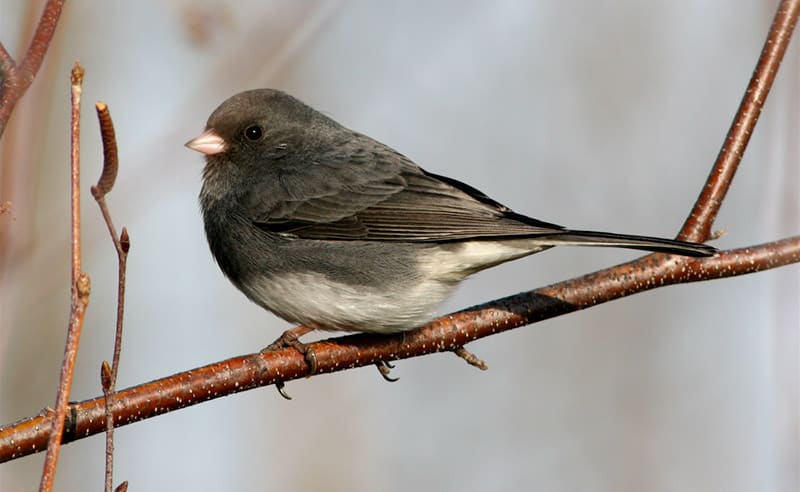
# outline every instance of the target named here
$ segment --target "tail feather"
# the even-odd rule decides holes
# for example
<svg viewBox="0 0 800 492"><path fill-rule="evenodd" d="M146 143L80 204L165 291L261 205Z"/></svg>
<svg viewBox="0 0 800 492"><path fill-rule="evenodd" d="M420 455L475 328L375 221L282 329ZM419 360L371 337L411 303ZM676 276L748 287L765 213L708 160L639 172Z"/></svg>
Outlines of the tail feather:
<svg viewBox="0 0 800 492"><path fill-rule="evenodd" d="M565 229L554 234L545 236L548 239L552 239L554 245L599 246L607 246L674 254L693 257L705 257L712 256L717 252L716 248L704 244L661 238L591 231L569 230Z"/></svg>

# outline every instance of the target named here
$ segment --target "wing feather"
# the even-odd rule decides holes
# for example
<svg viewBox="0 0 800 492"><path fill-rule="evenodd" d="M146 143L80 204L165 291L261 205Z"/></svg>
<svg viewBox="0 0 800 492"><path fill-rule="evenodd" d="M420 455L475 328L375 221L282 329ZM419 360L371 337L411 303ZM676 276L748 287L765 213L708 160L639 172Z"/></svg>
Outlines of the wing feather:
<svg viewBox="0 0 800 492"><path fill-rule="evenodd" d="M347 144L340 148L336 159L321 160L298 169L284 170L278 177L284 195L290 199L262 205L253 216L253 221L264 230L307 239L332 240L368 240L402 242L440 242L469 239L542 235L563 230L560 226L537 221L517 214L473 188L455 180L427 173L400 154L383 146L368 153L359 150L358 142L347 142L354 150L346 152Z"/></svg>

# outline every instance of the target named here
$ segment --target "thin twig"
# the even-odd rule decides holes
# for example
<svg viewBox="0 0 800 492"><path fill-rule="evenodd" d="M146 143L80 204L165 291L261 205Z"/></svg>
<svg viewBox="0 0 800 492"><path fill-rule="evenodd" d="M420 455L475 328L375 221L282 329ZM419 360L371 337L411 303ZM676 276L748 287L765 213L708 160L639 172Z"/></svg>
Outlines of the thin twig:
<svg viewBox="0 0 800 492"><path fill-rule="evenodd" d="M81 253L80 220L81 215L80 204L80 109L84 71L83 67L76 60L71 73L71 93L72 97L71 110L71 212L72 216L71 227L71 253L72 259L71 266L72 282L75 283L82 270L81 265L82 260Z"/></svg>
<svg viewBox="0 0 800 492"><path fill-rule="evenodd" d="M17 103L27 90L34 79L42 63L54 34L61 15L64 0L48 0L44 8L30 45L20 64L15 64L11 56L0 43L0 59L3 63L3 71L0 75L2 82L0 86L0 137L2 135L12 112Z"/></svg>
<svg viewBox="0 0 800 492"><path fill-rule="evenodd" d="M90 278L81 271L80 216L80 153L79 148L80 126L80 103L84 68L76 61L71 74L72 111L71 130L72 143L71 156L72 269L71 286L71 311L64 357L61 370L60 379L54 412L49 427L49 438L40 487L40 492L51 491L53 482L62 438L73 374L84 317L90 294Z"/></svg>
<svg viewBox="0 0 800 492"><path fill-rule="evenodd" d="M755 69L727 135L704 187L682 228L678 238L683 240L703 242L709 239L714 222L743 156L788 46L800 12L800 0L783 0L778 8Z"/></svg>
<svg viewBox="0 0 800 492"><path fill-rule="evenodd" d="M114 400L114 385L112 381L112 370L107 361L103 360L101 364L100 378L102 391L104 396L104 417L106 438L105 445L105 461L104 488L105 492L111 492L113 489L113 472L114 438L113 416L112 407Z"/></svg>
<svg viewBox="0 0 800 492"><path fill-rule="evenodd" d="M112 492L113 487L114 419L112 409L122 343L127 257L130 246L130 242L127 230L123 227L121 235L118 237L104 196L112 190L118 173L118 158L117 145L113 123L107 105L99 101L96 106L104 152L103 170L97 184L90 189L98 204L116 250L118 258L118 285L117 314L114 347L111 366L104 360L101 366L101 384L105 400L106 447L105 492Z"/></svg>
<svg viewBox="0 0 800 492"><path fill-rule="evenodd" d="M393 335L357 334L308 344L318 358L318 373L330 373L395 360L454 350L472 341L621 297L675 283L684 283L749 274L800 262L800 236L751 247L725 251L714 257L690 260L688 264L666 255L649 255L640 260L592 274L501 299L442 317L417 330ZM304 356L292 348L277 351L252 354L233 358L118 391L115 395L115 426L122 426L182 408L250 389L307 377L308 369ZM47 414L34 416L0 428L0 462L39 452L47 439L46 427L51 416ZM70 419L65 429L64 442L81 439L104 431L104 397L73 404L70 408ZM663 271L655 277L643 265L654 261L652 268Z"/></svg>
<svg viewBox="0 0 800 492"><path fill-rule="evenodd" d="M34 79L42 63L51 41L54 35L63 8L64 0L49 0L46 4L41 15L40 20L33 37L24 57L18 67L20 77L27 88Z"/></svg>

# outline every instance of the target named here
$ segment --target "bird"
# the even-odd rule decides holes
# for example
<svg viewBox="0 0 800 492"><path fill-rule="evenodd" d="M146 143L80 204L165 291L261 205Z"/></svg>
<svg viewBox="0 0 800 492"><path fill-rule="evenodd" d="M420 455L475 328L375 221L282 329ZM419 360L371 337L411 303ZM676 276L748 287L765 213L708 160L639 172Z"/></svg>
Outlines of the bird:
<svg viewBox="0 0 800 492"><path fill-rule="evenodd" d="M200 201L206 237L212 254L225 276L251 301L289 322L302 325L287 331L267 349L293 346L308 356L307 348L298 338L313 330L321 330L385 334L409 331L434 318L438 307L460 282L476 272L557 246L608 246L695 257L712 256L716 250L708 245L663 238L570 229L515 212L475 188L453 178L428 172L393 148L346 127L281 90L257 88L229 97L212 112L202 133L185 145L205 155Z"/></svg>

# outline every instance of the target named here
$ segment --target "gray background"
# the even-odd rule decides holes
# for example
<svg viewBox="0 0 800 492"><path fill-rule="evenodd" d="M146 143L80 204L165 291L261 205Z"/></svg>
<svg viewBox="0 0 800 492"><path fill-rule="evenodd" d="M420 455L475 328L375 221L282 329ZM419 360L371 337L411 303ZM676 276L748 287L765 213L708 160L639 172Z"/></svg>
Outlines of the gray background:
<svg viewBox="0 0 800 492"><path fill-rule="evenodd" d="M68 311L68 72L76 57L86 66L83 142L84 259L93 287L71 399L80 400L99 395L98 365L111 356L117 261L88 187L100 172L100 151L92 103L100 98L109 104L116 123L122 163L118 183L108 201L117 224L131 232L126 329L119 388L262 348L289 325L249 303L221 275L207 251L197 204L202 159L181 145L202 130L208 114L227 96L244 89L267 86L285 89L345 124L393 146L428 169L471 183L519 212L573 227L668 236L677 231L704 181L754 65L776 1L427 2L151 1L135 2L69 1L47 62L0 143L0 199L13 202L12 217L2 217L7 251L0 264L0 423L28 416L53 403ZM796 491L800 485L798 394L798 267L794 266L757 275L657 290L476 342L468 347L491 364L483 373L446 354L397 363L398 384L384 384L371 367L289 384L293 402L283 401L272 388L251 391L118 429L115 477L131 481L131 490L387 490ZM716 226L728 231L716 244L723 248L756 244L800 232L798 188L798 53L795 40ZM444 307L443 312L565 279L636 257L631 251L562 248L487 271L468 281ZM99 490L102 484L103 438L99 435L64 447L56 480L56 490ZM41 2L0 0L0 38L15 55L27 45L26 27ZM37 486L43 454L0 465L0 490L27 491Z"/></svg>

